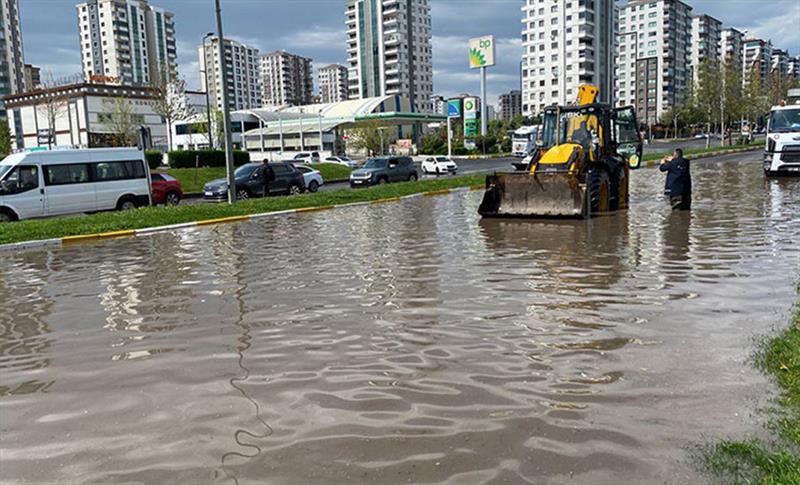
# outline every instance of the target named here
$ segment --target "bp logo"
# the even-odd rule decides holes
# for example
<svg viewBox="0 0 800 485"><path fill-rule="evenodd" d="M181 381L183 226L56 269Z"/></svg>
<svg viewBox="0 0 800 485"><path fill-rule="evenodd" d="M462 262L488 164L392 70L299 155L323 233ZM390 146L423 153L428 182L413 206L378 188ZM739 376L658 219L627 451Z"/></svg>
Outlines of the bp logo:
<svg viewBox="0 0 800 485"><path fill-rule="evenodd" d="M495 46L494 37L490 35L469 40L469 52L470 68L480 68L492 66L495 64Z"/></svg>
<svg viewBox="0 0 800 485"><path fill-rule="evenodd" d="M478 49L472 48L469 52L470 58L470 62L471 66L484 66L486 63L485 55Z"/></svg>
<svg viewBox="0 0 800 485"><path fill-rule="evenodd" d="M466 111L470 111L474 110L475 106L474 105L474 101L470 99L465 101L465 109Z"/></svg>

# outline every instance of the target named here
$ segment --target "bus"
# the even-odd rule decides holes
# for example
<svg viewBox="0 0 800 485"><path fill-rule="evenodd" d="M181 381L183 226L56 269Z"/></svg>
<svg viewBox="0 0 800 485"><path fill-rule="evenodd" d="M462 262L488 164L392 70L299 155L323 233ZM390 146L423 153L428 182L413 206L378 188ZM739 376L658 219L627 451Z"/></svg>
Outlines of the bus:
<svg viewBox="0 0 800 485"><path fill-rule="evenodd" d="M511 133L512 143L512 156L525 158L535 146L540 130L540 125L534 125L532 126L523 126Z"/></svg>
<svg viewBox="0 0 800 485"><path fill-rule="evenodd" d="M151 204L151 175L142 150L135 148L97 148L93 149L70 149L46 151L31 151L12 154L0 161L0 223L33 218L110 210L126 210Z"/></svg>

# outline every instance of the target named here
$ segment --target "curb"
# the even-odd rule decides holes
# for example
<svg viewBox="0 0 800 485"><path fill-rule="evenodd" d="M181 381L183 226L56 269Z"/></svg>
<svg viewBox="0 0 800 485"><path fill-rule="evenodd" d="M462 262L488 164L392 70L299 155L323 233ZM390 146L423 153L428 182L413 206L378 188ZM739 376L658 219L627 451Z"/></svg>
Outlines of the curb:
<svg viewBox="0 0 800 485"><path fill-rule="evenodd" d="M731 150L725 150L705 153L694 155L689 154L685 156L690 158L690 160L700 159L731 154L742 153L752 151L757 151L763 149L763 147L755 147L751 148L742 148ZM648 161L643 161L642 166L647 167L655 167L659 165L659 160L646 160Z"/></svg>
<svg viewBox="0 0 800 485"><path fill-rule="evenodd" d="M418 197L443 195L484 189L484 185L476 185L468 187L460 187L410 194L366 201L362 201L338 205L329 205L285 210L247 215L225 217L156 227L73 236L44 240L38 240L4 244L0 245L0 253L32 249L51 248L102 240L142 236L182 229L210 226L227 223L240 222L269 217L277 217L287 215L295 215L318 212L336 209L342 209L387 203L396 202Z"/></svg>

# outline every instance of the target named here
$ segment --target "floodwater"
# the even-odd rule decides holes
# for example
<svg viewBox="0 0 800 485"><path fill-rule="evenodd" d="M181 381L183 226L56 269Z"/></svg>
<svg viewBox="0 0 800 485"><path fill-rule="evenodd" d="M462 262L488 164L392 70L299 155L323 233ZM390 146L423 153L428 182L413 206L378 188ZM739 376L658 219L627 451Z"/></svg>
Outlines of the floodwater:
<svg viewBox="0 0 800 485"><path fill-rule="evenodd" d="M787 321L800 268L800 180L765 181L751 154L721 163L695 164L695 209L690 213L671 213L659 194L664 177L654 169L635 173L630 212L584 222L481 221L475 212L482 193L474 192L67 247L2 255L0 272L0 481L11 483L267 483L271 484L528 483L696 483L686 446L710 438L760 432L754 411L772 389L748 363L754 339Z"/></svg>

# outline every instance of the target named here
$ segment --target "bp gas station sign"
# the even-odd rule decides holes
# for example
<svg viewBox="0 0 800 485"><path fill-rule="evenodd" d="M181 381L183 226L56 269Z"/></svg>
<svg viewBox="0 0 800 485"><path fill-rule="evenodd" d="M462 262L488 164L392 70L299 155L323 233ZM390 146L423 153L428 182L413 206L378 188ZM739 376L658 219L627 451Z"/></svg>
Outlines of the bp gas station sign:
<svg viewBox="0 0 800 485"><path fill-rule="evenodd" d="M475 139L479 131L480 123L478 104L478 100L474 97L468 97L463 99L464 127L464 147L471 149L475 147Z"/></svg>

